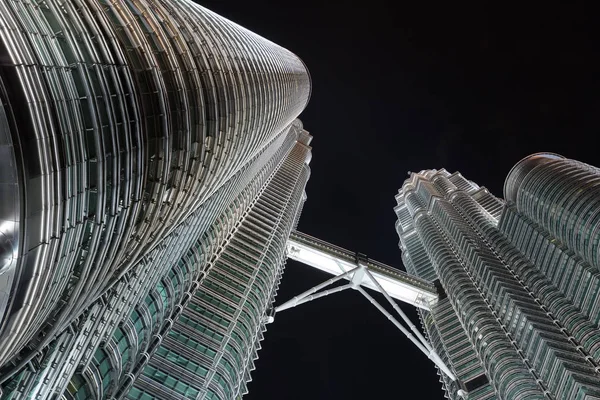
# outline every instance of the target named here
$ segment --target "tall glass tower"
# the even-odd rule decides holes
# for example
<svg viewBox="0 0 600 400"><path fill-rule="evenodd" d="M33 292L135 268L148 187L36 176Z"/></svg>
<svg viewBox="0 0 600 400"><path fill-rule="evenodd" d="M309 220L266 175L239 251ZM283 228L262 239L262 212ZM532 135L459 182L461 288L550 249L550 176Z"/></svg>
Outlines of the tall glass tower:
<svg viewBox="0 0 600 400"><path fill-rule="evenodd" d="M547 152L526 157L509 172L504 189L505 202L457 173L450 174L445 170L429 170L410 174L397 196L397 227L405 266L409 273L437 283L443 294L431 311L419 309L423 326L434 348L459 379L452 381L442 374L445 391L450 398L483 399L493 398L510 399L585 399L600 398L600 247L600 169Z"/></svg>
<svg viewBox="0 0 600 400"><path fill-rule="evenodd" d="M309 170L310 138L297 118L310 97L310 80L303 62L294 54L188 0L51 0L0 2L0 391L4 399L37 398L234 398L244 391L264 327L263 317L275 294L283 263L286 238L298 220Z"/></svg>

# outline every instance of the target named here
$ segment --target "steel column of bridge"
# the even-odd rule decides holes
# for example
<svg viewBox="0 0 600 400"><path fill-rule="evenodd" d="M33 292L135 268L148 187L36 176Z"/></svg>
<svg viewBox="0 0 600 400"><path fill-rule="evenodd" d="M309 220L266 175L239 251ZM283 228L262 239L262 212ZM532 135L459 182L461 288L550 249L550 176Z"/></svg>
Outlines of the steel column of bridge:
<svg viewBox="0 0 600 400"><path fill-rule="evenodd" d="M288 258L295 260L336 276L308 290L275 308L272 315L268 316L268 322L273 322L275 313L348 289L355 289L366 298L382 313L422 352L445 374L452 380L456 380L455 376L416 327L393 300L393 298L418 307L429 310L438 301L438 296L435 286L431 283L414 277L381 263L371 260L359 253L355 253L299 232L293 232L288 240L287 249ZM397 319L364 290L363 286L382 293L384 297L408 327L403 326ZM349 280L348 284L327 289L324 288L344 279Z"/></svg>

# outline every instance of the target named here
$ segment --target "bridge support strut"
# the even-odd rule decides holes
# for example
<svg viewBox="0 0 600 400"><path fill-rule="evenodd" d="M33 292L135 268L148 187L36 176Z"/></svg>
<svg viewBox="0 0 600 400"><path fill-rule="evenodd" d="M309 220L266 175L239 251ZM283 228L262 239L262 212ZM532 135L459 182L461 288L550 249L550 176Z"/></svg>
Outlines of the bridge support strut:
<svg viewBox="0 0 600 400"><path fill-rule="evenodd" d="M361 294L383 314L423 353L446 375L455 382L456 377L431 346L418 329L393 300L387 292L364 264L357 260L358 265L354 268L332 278L306 291L275 308L273 313L267 317L267 322L274 322L274 314L323 297L349 289L357 290ZM371 281L405 323L409 329L404 326L389 312L370 295L362 286L365 275ZM350 283L330 289L324 289L328 286L343 279L349 279Z"/></svg>

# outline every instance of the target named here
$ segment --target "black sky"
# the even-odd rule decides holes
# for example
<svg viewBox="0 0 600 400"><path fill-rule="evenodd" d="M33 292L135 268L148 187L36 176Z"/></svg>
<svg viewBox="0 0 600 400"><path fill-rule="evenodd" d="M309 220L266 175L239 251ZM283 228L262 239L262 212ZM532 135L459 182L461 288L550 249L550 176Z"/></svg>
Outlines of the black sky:
<svg viewBox="0 0 600 400"><path fill-rule="evenodd" d="M409 171L444 167L451 172L457 171L501 197L505 175L520 158L537 151L550 151L599 166L598 145L600 93L598 43L594 39L595 12L569 5L510 6L496 1L494 7L480 3L467 4L370 0L357 3L321 0L293 1L232 1L198 0L204 6L293 51L305 61L311 73L313 88L310 104L300 118L314 137L312 169L300 230L349 249L363 252L373 258L401 268L401 260L394 225L394 196ZM435 370L384 317L355 292L343 293L282 313L269 328L246 399L438 399L443 397ZM278 296L278 304L326 279L325 275L289 261ZM413 318L416 314L408 307L403 307Z"/></svg>

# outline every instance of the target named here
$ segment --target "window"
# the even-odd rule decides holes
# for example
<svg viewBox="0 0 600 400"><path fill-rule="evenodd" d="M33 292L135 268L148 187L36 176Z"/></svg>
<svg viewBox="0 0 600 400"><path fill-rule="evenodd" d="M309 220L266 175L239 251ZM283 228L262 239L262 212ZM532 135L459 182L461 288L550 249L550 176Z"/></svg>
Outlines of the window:
<svg viewBox="0 0 600 400"><path fill-rule="evenodd" d="M127 397L128 400L156 400L154 397L146 393L135 387L132 387L132 388L128 394Z"/></svg>
<svg viewBox="0 0 600 400"><path fill-rule="evenodd" d="M187 358L173 351L167 349L161 346L156 352L156 355L160 356L168 361L184 368L191 373L202 377L206 377L209 370L199 364L187 359Z"/></svg>
<svg viewBox="0 0 600 400"><path fill-rule="evenodd" d="M103 389L106 390L112 380L111 375L112 369L112 365L108 353L101 349L98 349L95 354L94 358L97 365L98 370L100 374L100 378L102 382Z"/></svg>
<svg viewBox="0 0 600 400"><path fill-rule="evenodd" d="M156 287L156 291L157 291L163 304L163 309L166 310L168 309L170 304L169 299L169 297L166 289L162 282L159 281L159 282Z"/></svg>
<svg viewBox="0 0 600 400"><path fill-rule="evenodd" d="M123 368L129 360L130 355L130 351L131 346L127 337L121 328L118 328L113 336L118 348L121 355Z"/></svg>
<svg viewBox="0 0 600 400"><path fill-rule="evenodd" d="M151 365L149 365L144 368L143 374L148 377L160 383L166 387L175 391L189 398L195 398L199 393L199 391L187 384L181 381L177 378L170 375L162 371Z"/></svg>
<svg viewBox="0 0 600 400"><path fill-rule="evenodd" d="M145 336L144 324L140 314L135 310L134 310L131 315L131 320L133 324L138 336L138 344L140 344L143 340Z"/></svg>
<svg viewBox="0 0 600 400"><path fill-rule="evenodd" d="M69 383L67 390L73 397L76 400L87 400L92 397L88 382L81 375L77 374L73 376L73 377Z"/></svg>
<svg viewBox="0 0 600 400"><path fill-rule="evenodd" d="M191 338L186 335L181 333L174 330L171 330L168 335L173 339L194 350L199 353L204 354L211 359L212 359L216 356L216 352L195 340Z"/></svg>

